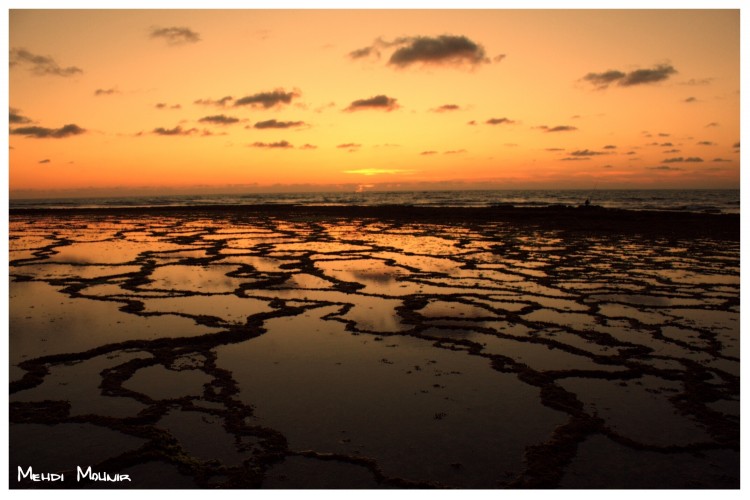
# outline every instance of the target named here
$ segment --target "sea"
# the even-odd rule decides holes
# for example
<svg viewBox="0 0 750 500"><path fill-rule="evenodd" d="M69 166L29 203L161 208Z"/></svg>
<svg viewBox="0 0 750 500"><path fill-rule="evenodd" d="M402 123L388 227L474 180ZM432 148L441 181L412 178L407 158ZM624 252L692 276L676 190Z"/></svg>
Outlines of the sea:
<svg viewBox="0 0 750 500"><path fill-rule="evenodd" d="M110 208L123 207L200 206L215 205L232 206L255 205L356 206L400 205L404 206L473 207L511 206L516 207L541 207L558 205L577 206L589 201L591 205L612 208L631 210L679 211L710 213L740 213L740 190L468 190L464 191L396 191L272 193L176 195L86 198L9 199L9 209Z"/></svg>

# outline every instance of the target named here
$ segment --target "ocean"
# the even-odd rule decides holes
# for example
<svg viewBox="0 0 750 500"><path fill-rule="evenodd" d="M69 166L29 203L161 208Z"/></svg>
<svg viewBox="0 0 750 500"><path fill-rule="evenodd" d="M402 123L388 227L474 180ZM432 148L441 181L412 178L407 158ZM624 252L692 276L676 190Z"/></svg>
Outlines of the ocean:
<svg viewBox="0 0 750 500"><path fill-rule="evenodd" d="M30 208L93 208L224 205L229 206L282 204L308 206L366 206L389 205L449 207L484 207L495 206L540 207L559 205L575 206L583 204L588 198L593 206L631 210L652 210L715 213L740 213L740 190L489 190L485 191L473 190L468 191L422 191L285 193L212 194L84 198L10 199L9 209Z"/></svg>

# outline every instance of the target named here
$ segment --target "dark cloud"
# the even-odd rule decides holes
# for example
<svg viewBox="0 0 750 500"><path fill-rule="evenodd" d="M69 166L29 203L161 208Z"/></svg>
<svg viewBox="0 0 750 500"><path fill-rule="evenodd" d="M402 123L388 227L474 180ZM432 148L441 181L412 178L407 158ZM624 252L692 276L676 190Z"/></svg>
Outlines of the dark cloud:
<svg viewBox="0 0 750 500"><path fill-rule="evenodd" d="M590 73L584 76L583 80L588 82L601 89L606 88L610 85L615 83L620 86L632 86L657 82L665 80L677 72L671 65L664 65L662 64L650 69L639 69L627 73L617 70L610 70L600 73Z"/></svg>
<svg viewBox="0 0 750 500"><path fill-rule="evenodd" d="M21 135L34 138L64 138L82 134L86 132L86 130L74 124L67 124L62 127L57 129L35 126L14 128L10 130L10 134L17 135Z"/></svg>
<svg viewBox="0 0 750 500"><path fill-rule="evenodd" d="M740 142L738 142L732 145L733 148L738 149L740 148Z"/></svg>
<svg viewBox="0 0 750 500"><path fill-rule="evenodd" d="M205 105L209 105L221 107L225 107L229 102L234 99L230 96L226 96L218 100L204 99L199 99L193 102L194 104Z"/></svg>
<svg viewBox="0 0 750 500"><path fill-rule="evenodd" d="M570 153L569 152L570 156L579 157L587 157L608 154L604 152L594 151L593 151L586 149L582 150L577 150Z"/></svg>
<svg viewBox="0 0 750 500"><path fill-rule="evenodd" d="M66 77L72 76L84 72L79 68L73 66L62 68L52 57L36 55L22 48L20 49L11 49L9 64L10 68L17 66L25 66L33 73L40 76L51 75Z"/></svg>
<svg viewBox="0 0 750 500"><path fill-rule="evenodd" d="M541 126L537 128L543 129L546 132L562 132L573 131L578 130L577 127L564 125L554 126L556 127Z"/></svg>
<svg viewBox="0 0 750 500"><path fill-rule="evenodd" d="M151 132L157 135L168 136L187 136L199 132L197 128L184 129L179 125L171 129L168 129L161 127L156 128Z"/></svg>
<svg viewBox="0 0 750 500"><path fill-rule="evenodd" d="M557 152L564 151L564 148L546 148L545 151L552 152Z"/></svg>
<svg viewBox="0 0 750 500"><path fill-rule="evenodd" d="M506 54L500 54L492 58L492 61L496 63L498 63L505 59L506 58Z"/></svg>
<svg viewBox="0 0 750 500"><path fill-rule="evenodd" d="M674 153L678 153L681 151L678 149L670 149L672 150L667 150L663 151L663 153L668 154Z"/></svg>
<svg viewBox="0 0 750 500"><path fill-rule="evenodd" d="M253 107L260 107L267 109L278 105L291 103L293 98L299 97L299 92L294 91L290 92L286 92L282 89L269 92L263 92L241 98L234 102L234 106L240 106L249 105Z"/></svg>
<svg viewBox="0 0 750 500"><path fill-rule="evenodd" d="M561 161L588 161L591 159L588 157L564 157L566 158L562 158Z"/></svg>
<svg viewBox="0 0 750 500"><path fill-rule="evenodd" d="M317 146L310 144L305 144L298 149L307 150L317 149Z"/></svg>
<svg viewBox="0 0 750 500"><path fill-rule="evenodd" d="M306 124L302 121L287 121L285 122L272 119L255 123L254 128L259 129L284 129L302 126Z"/></svg>
<svg viewBox="0 0 750 500"><path fill-rule="evenodd" d="M684 82L681 82L681 85L694 86L702 86L711 84L711 82L715 79L713 78L707 78L705 79L691 79Z"/></svg>
<svg viewBox="0 0 750 500"><path fill-rule="evenodd" d="M716 144L716 143L709 141L701 141L695 144L698 144L696 145L711 146L715 146Z"/></svg>
<svg viewBox="0 0 750 500"><path fill-rule="evenodd" d="M697 102L698 100L697 98L693 97L689 97L685 99L684 100L685 103L690 103Z"/></svg>
<svg viewBox="0 0 750 500"><path fill-rule="evenodd" d="M698 157L689 157L685 158L681 157L675 157L671 158L668 158L664 160L663 159L663 163L669 163L690 162L701 162L705 161L702 158Z"/></svg>
<svg viewBox="0 0 750 500"><path fill-rule="evenodd" d="M674 147L674 144L670 142L667 142L659 144L659 146L664 147Z"/></svg>
<svg viewBox="0 0 750 500"><path fill-rule="evenodd" d="M467 125L474 126L476 125L476 121L474 120L470 120L472 121L467 122Z"/></svg>
<svg viewBox="0 0 750 500"><path fill-rule="evenodd" d="M600 73L589 73L583 77L583 80L587 81L600 88L607 88L611 83L622 80L626 75L626 74L620 71L612 70Z"/></svg>
<svg viewBox="0 0 750 500"><path fill-rule="evenodd" d="M222 114L218 115L207 116L199 119L198 121L204 123L209 123L221 125L227 125L236 123L240 121L239 118L227 116Z"/></svg>
<svg viewBox="0 0 750 500"><path fill-rule="evenodd" d="M340 144L336 146L337 148L344 149L352 149L359 148L363 145L355 143L354 143L346 143L344 144Z"/></svg>
<svg viewBox="0 0 750 500"><path fill-rule="evenodd" d="M681 168L662 165L663 166L659 166L647 167L645 168L651 170L672 171L682 171L683 169Z"/></svg>
<svg viewBox="0 0 750 500"><path fill-rule="evenodd" d="M605 149L615 149L618 147L614 145L606 145L602 148Z"/></svg>
<svg viewBox="0 0 750 500"><path fill-rule="evenodd" d="M276 142L268 143L260 142L256 142L250 145L251 147L262 148L269 148L284 149L293 148L293 146L286 140Z"/></svg>
<svg viewBox="0 0 750 500"><path fill-rule="evenodd" d="M728 162L732 161L732 160L720 158L715 158L711 161L716 162Z"/></svg>
<svg viewBox="0 0 750 500"><path fill-rule="evenodd" d="M443 112L456 111L461 109L459 105L453 104L446 104L441 106L440 106L431 111L438 112Z"/></svg>
<svg viewBox="0 0 750 500"><path fill-rule="evenodd" d="M473 65L489 62L483 47L464 36L442 35L434 38L418 36L408 39L405 45L397 49L390 57L389 64L399 67L405 67L417 63L434 65L467 63Z"/></svg>
<svg viewBox="0 0 750 500"><path fill-rule="evenodd" d="M177 45L189 43L196 43L201 40L199 34L186 27L169 27L165 28L153 28L150 34L150 38L160 38L166 40L169 45Z"/></svg>
<svg viewBox="0 0 750 500"><path fill-rule="evenodd" d="M445 151L442 153L448 155L453 154L458 154L465 153L466 151L465 149L462 149L458 150L453 150Z"/></svg>
<svg viewBox="0 0 750 500"><path fill-rule="evenodd" d="M49 159L45 159L38 162L40 164L46 164L51 163L51 160Z"/></svg>
<svg viewBox="0 0 750 500"><path fill-rule="evenodd" d="M10 107L9 112L9 124L25 124L33 122L30 118L20 115L19 110Z"/></svg>
<svg viewBox="0 0 750 500"><path fill-rule="evenodd" d="M707 123L706 128L714 127L718 127L720 126L719 123L716 122L712 122L708 124Z"/></svg>
<svg viewBox="0 0 750 500"><path fill-rule="evenodd" d="M671 134L667 133L658 133L658 136L661 137L670 137Z"/></svg>
<svg viewBox="0 0 750 500"><path fill-rule="evenodd" d="M437 151L431 150L429 151L424 151L419 154L421 155L432 155L437 154Z"/></svg>
<svg viewBox="0 0 750 500"><path fill-rule="evenodd" d="M488 119L485 123L490 125L507 124L511 124L516 123L512 120L508 119L504 117L505 118L494 118Z"/></svg>
<svg viewBox="0 0 750 500"><path fill-rule="evenodd" d="M97 89L94 93L95 96L111 95L119 93L118 89L112 88L110 89Z"/></svg>
<svg viewBox="0 0 750 500"><path fill-rule="evenodd" d="M344 111L354 111L368 109L379 109L387 111L391 111L399 108L395 98L392 98L385 95L379 95L366 99L354 100Z"/></svg>

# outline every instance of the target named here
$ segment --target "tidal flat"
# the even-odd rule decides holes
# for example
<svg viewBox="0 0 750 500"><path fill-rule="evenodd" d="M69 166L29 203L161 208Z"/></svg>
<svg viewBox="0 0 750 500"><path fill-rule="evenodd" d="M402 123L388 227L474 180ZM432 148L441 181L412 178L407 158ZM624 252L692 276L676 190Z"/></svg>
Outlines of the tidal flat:
<svg viewBox="0 0 750 500"><path fill-rule="evenodd" d="M12 213L9 225L10 267L10 487L16 488L740 488L740 254L739 219L703 219L707 232L694 225L673 231L640 230L636 222L606 224L606 214L568 224L518 217L427 218L334 211L313 217L291 211L225 211ZM75 482L76 467L129 476L130 482ZM64 482L17 481L17 469L31 467L37 472L67 475ZM663 227L674 226L668 214L659 214Z"/></svg>

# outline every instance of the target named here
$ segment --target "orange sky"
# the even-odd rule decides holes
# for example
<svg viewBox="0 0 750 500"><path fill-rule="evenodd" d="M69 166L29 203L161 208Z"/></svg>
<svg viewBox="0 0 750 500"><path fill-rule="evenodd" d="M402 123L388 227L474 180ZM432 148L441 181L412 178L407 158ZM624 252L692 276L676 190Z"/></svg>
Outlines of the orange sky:
<svg viewBox="0 0 750 500"><path fill-rule="evenodd" d="M347 189L366 184L380 189L453 187L526 188L739 188L740 94L740 23L738 10L482 10L460 11L430 10L279 10L10 10L9 22L9 186L12 197L119 190L224 190L250 185L282 191L302 188Z"/></svg>

